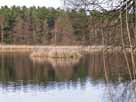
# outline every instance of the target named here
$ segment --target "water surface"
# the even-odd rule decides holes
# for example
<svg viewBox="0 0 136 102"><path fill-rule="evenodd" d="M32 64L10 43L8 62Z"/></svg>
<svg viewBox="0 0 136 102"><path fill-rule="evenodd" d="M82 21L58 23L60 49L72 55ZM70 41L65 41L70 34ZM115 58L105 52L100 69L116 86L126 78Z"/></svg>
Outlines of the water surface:
<svg viewBox="0 0 136 102"><path fill-rule="evenodd" d="M0 60L0 98L1 102L135 102L136 97L135 90L136 80L129 78L134 75L132 72L132 64L131 60L130 55L127 56L130 62L129 61L131 76L130 74L123 53L116 53L106 54L104 58L106 62L105 63L105 69L104 64L103 57L102 53L95 53L93 54L89 54L80 59L58 59L36 58L30 58L28 54L6 54L0 55L1 59Z"/></svg>

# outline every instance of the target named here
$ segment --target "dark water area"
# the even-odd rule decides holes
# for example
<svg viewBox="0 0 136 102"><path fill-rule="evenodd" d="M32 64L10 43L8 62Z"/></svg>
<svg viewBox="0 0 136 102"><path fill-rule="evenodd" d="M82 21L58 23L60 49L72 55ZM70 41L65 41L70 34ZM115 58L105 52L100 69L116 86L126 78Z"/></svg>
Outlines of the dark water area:
<svg viewBox="0 0 136 102"><path fill-rule="evenodd" d="M130 54L127 55L130 69L128 69L124 55L121 51L120 53L113 53L107 54L103 57L103 53L95 53L86 55L80 59L58 59L36 58L30 58L28 54L6 54L0 55L0 102L136 102L136 83L134 70L132 67L132 63ZM103 62L105 58L105 63ZM135 60L135 55L134 58Z"/></svg>

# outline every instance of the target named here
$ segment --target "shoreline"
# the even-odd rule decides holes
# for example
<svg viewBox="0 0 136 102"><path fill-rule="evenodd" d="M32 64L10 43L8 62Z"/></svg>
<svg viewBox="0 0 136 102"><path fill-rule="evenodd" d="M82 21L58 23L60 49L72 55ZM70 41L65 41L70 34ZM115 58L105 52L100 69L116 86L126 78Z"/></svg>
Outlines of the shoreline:
<svg viewBox="0 0 136 102"><path fill-rule="evenodd" d="M124 50L128 52L132 52L130 51L136 52L136 49L126 48L124 49L120 46L114 46L116 47L108 46L101 46L103 45L99 46L55 46L53 45L45 46L33 45L35 46L31 45L0 45L0 53L3 52L8 53L21 52L19 53L24 52L31 53L33 52L44 51L46 52L52 50L66 50L64 51L68 50L71 51L75 50L73 51L86 52L95 52L104 51L102 50L110 52L115 51L122 51Z"/></svg>

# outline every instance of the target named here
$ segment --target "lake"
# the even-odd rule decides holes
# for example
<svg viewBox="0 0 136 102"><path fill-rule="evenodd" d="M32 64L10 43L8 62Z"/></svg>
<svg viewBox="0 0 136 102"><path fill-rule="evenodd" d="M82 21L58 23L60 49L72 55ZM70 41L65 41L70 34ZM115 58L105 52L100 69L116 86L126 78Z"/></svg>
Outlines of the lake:
<svg viewBox="0 0 136 102"><path fill-rule="evenodd" d="M81 59L68 59L34 58L30 58L28 54L18 54L20 53L12 54L1 54L0 57L0 102L136 102L136 89L135 70L132 63L130 54L127 54L128 64L127 63L123 53L119 52L117 53L112 53L103 55L102 53L96 53L84 55ZM129 63L129 68L127 67Z"/></svg>

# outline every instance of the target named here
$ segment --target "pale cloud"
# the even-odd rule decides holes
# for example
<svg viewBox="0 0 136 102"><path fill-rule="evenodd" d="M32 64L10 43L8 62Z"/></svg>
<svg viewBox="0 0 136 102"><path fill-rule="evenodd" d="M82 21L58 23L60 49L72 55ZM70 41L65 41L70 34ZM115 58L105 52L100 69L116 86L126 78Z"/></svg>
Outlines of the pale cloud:
<svg viewBox="0 0 136 102"><path fill-rule="evenodd" d="M56 7L61 7L62 6L61 1L62 0L0 0L0 6L6 6L4 5L11 6L15 5L18 6L23 6L24 5L28 7L33 6L40 6L53 7L58 8Z"/></svg>

